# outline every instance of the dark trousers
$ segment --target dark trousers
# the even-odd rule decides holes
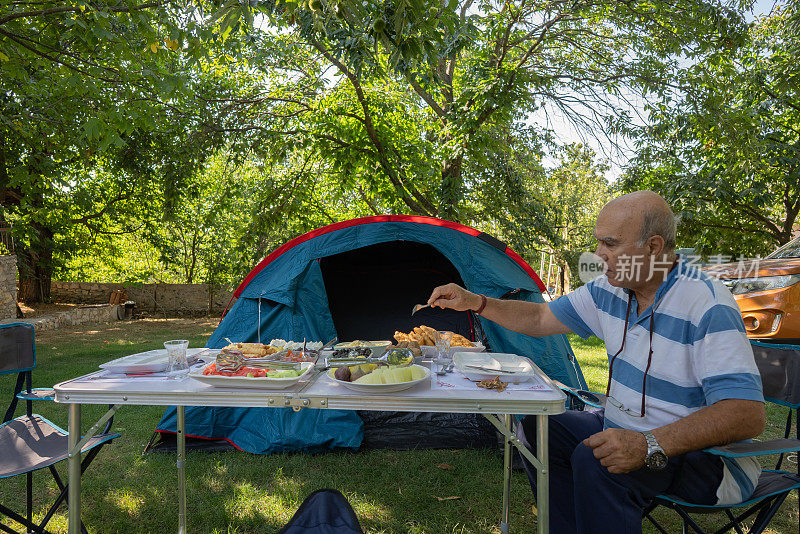
[[[661,471],[653,471],[646,468],[624,474],[612,474],[593,456],[593,449],[581,443],[585,438],[603,430],[603,410],[594,412],[569,410],[565,413],[549,417],[550,511],[550,533],[555,534],[606,534],[615,533],[638,534],[642,532],[642,512],[656,494],[671,493],[696,504],[716,504],[716,491],[723,477],[723,463],[718,457],[698,451],[670,459],[667,468]],[[535,452],[536,434],[535,416],[526,416],[518,425],[517,434],[526,446]],[[527,474],[535,495],[536,491],[536,469],[523,458]]]

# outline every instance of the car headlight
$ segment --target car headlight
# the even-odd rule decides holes
[[[796,274],[786,275],[749,278],[744,278],[736,280],[732,280],[729,288],[734,295],[784,288],[792,285],[800,281],[800,275]]]

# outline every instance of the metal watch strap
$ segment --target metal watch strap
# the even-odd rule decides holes
[[[655,450],[663,450],[658,443],[658,442],[654,435],[651,431],[643,431],[642,433],[645,437],[648,449],[647,452],[648,455]]]
[[[651,431],[643,431],[642,433],[646,439],[647,447],[647,451],[645,459],[645,463],[648,468],[658,470],[664,469],[666,467],[668,458],[665,452],[658,442],[654,435]]]

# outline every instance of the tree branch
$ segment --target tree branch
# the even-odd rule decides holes
[[[421,214],[432,215],[436,210],[432,203],[422,195],[411,184],[406,185],[407,181],[397,175],[389,160],[384,146],[377,134],[363,89],[358,79],[342,62],[337,59],[314,38],[309,36],[309,42],[329,61],[333,64],[346,76],[353,87],[364,114],[364,123],[367,134],[377,151],[382,166],[388,177],[400,193],[403,201],[411,209]]]
[[[65,6],[61,7],[51,8],[37,11],[31,11],[15,13],[4,17],[0,17],[0,25],[19,18],[30,18],[66,12],[82,12],[82,8],[75,6]],[[108,9],[108,11],[115,12],[131,12],[149,8],[162,6],[164,2],[153,2],[132,7],[113,7]]]

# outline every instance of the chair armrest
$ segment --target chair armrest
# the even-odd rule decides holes
[[[21,400],[37,400],[54,401],[55,395],[53,388],[32,388],[30,394],[26,391],[22,391],[15,396]]]
[[[600,393],[572,388],[556,380],[552,380],[569,398],[570,409],[579,410],[583,410],[585,404],[598,408],[602,408],[605,406],[606,396]]]
[[[712,454],[732,458],[779,454],[796,451],[800,451],[800,440],[783,438],[774,440],[753,442],[749,443],[737,443],[704,449],[702,451]]]

